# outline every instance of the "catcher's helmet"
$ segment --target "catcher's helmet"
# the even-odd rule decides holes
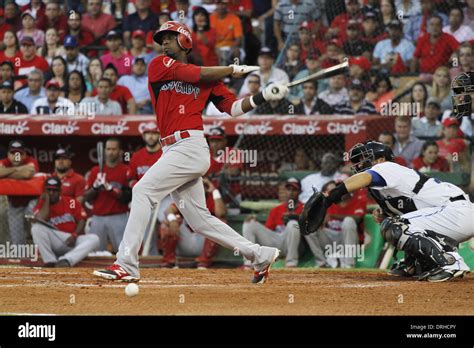
[[[370,169],[373,165],[373,161],[379,158],[383,158],[388,161],[393,161],[394,155],[391,149],[380,142],[370,141],[364,144],[360,143],[353,146],[350,151],[349,156],[350,161],[353,163],[352,169],[357,173]]]
[[[464,116],[471,116],[472,112],[472,95],[470,95],[474,93],[474,72],[468,72],[459,75],[453,79],[451,86],[453,93],[452,102],[453,100],[453,115],[457,118]]]
[[[177,33],[177,41],[179,46],[184,50],[190,52],[192,48],[192,38],[191,33],[187,26],[181,23],[174,21],[168,21],[163,24],[153,35],[153,40],[162,46],[163,36],[166,32],[170,32]]]

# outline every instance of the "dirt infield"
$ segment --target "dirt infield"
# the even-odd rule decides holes
[[[431,283],[395,278],[378,271],[344,271],[303,269],[289,270],[272,270],[270,281],[263,285],[250,284],[251,272],[238,269],[197,270],[193,269],[143,269],[139,296],[128,298],[124,292],[125,284],[103,281],[92,276],[92,268],[54,269],[38,269],[22,267],[0,268],[0,315],[23,313],[75,315],[272,315],[468,315],[474,315],[474,274],[447,283]]]

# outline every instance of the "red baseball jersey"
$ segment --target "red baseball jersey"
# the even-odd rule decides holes
[[[432,164],[425,164],[422,156],[416,157],[413,161],[412,165],[413,169],[420,171],[420,170],[427,171],[432,171],[449,172],[450,168],[449,164],[446,159],[442,157],[438,157],[434,163]]]
[[[146,147],[146,146],[134,153],[131,158],[129,165],[129,170],[127,174],[128,180],[140,180],[146,172],[152,165],[158,161],[162,154],[162,150],[155,152],[149,152]]]
[[[128,204],[122,204],[117,199],[116,192],[101,190],[93,202],[92,214],[94,215],[103,216],[124,213],[128,211]],[[120,162],[119,164],[112,168],[104,164],[104,169],[105,180],[113,186],[116,187],[128,186],[127,176],[128,166]],[[87,182],[86,189],[90,189],[96,179],[99,172],[99,167],[96,166],[91,169]]]
[[[61,195],[59,201],[54,204],[50,204],[50,210],[49,215],[46,220],[57,228],[58,230],[69,233],[74,234],[78,222],[87,218],[87,215],[84,209],[80,203],[72,197],[68,197]],[[40,210],[44,203],[44,199],[40,199],[34,210],[34,215],[38,214]]]
[[[85,191],[86,182],[83,176],[77,173],[71,168],[66,174],[66,175],[61,178],[61,195],[76,198],[84,195]],[[58,175],[54,172],[49,175],[52,176],[56,176]]]
[[[460,138],[452,138],[454,139],[449,139],[447,143],[443,140],[442,139],[437,141],[436,143],[438,144],[439,149],[438,156],[446,158],[449,156],[447,155],[459,154],[463,152],[466,148],[466,144],[464,140]]]
[[[279,230],[283,230],[285,226],[284,215],[291,214],[300,215],[304,207],[304,203],[298,202],[294,210],[290,212],[288,208],[288,202],[284,202],[270,210],[265,226],[270,229],[274,231],[278,229]]]
[[[157,118],[157,123],[162,137],[168,136],[176,131],[189,130],[203,130],[202,112],[208,101],[212,101],[221,112],[225,112],[231,115],[231,108],[236,98],[224,85],[222,81],[214,82],[200,82],[201,67],[195,65],[182,63],[166,56],[158,56],[151,61],[149,65],[148,72],[149,81],[148,88]]]
[[[340,204],[334,204],[328,208],[327,213],[329,217],[326,227],[330,228],[331,230],[340,231],[342,230],[342,220],[335,218],[333,218],[329,215],[345,215],[347,216],[354,215],[362,218],[366,214],[367,200],[367,196],[365,195],[354,193],[352,197],[344,207]]]

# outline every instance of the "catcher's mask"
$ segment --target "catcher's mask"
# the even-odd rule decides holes
[[[472,94],[474,94],[474,72],[468,72],[459,75],[453,79],[451,86],[453,93],[452,101],[453,103],[453,117],[459,118],[465,116],[471,116],[472,112]]]
[[[393,161],[394,157],[392,150],[380,142],[370,141],[365,144],[359,143],[352,147],[349,154],[349,158],[352,164],[351,169],[356,173],[362,172],[369,169],[373,166],[373,162],[379,158],[383,158],[389,161]]]

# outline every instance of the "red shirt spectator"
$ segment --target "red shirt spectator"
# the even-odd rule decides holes
[[[421,156],[419,157],[414,159],[412,165],[413,169],[423,172],[430,171],[448,172],[450,171],[449,164],[446,159],[442,157],[438,157],[435,162],[430,164],[425,162],[423,157]]]
[[[443,32],[433,43],[431,34],[422,35],[418,40],[414,54],[415,58],[419,59],[419,72],[424,73],[433,73],[439,66],[448,65],[451,55],[458,49],[459,45],[458,41],[451,35]]]
[[[114,86],[110,95],[110,99],[116,101],[121,105],[123,115],[124,114],[128,114],[127,108],[127,104],[130,99],[133,99],[133,96],[128,88],[124,86],[119,85],[115,85],[115,88]],[[97,95],[97,91],[94,87],[93,93],[93,97]]]
[[[407,167],[408,165],[407,161],[402,157],[398,156],[395,156],[394,158],[394,162],[400,165]]]
[[[81,204],[76,200],[70,197],[61,194],[58,202],[54,204],[50,204],[50,210],[48,218],[48,222],[53,225],[59,230],[63,232],[74,234],[78,222],[87,218],[87,214]],[[44,199],[40,199],[37,205],[34,210],[34,215],[38,214],[40,210],[44,203]]]
[[[293,211],[288,210],[288,202],[284,202],[270,210],[265,226],[270,229],[274,231],[276,230],[278,226],[285,226],[284,215],[291,214],[300,215],[304,207],[304,203],[298,202],[298,203]]]
[[[34,69],[38,69],[44,72],[47,72],[49,68],[48,62],[42,57],[37,55],[35,46],[34,41],[31,37],[24,37],[21,42],[21,52],[19,56],[19,60],[15,62],[15,74],[21,76],[25,76]],[[26,79],[21,81],[22,84],[26,83]]]
[[[118,201],[116,194],[113,190],[109,191],[102,190],[98,193],[96,198],[93,203],[92,215],[104,216],[124,213],[128,211],[128,204],[123,204]],[[111,168],[104,164],[104,170],[105,180],[113,186],[128,186],[127,177],[128,166],[122,163],[118,163],[115,167]],[[99,166],[94,166],[89,174],[86,187],[86,190],[90,189],[95,181],[99,172]]]
[[[211,29],[201,34],[205,37],[205,39],[201,39],[199,34],[195,32],[192,33],[192,38],[195,49],[199,51],[203,61],[203,66],[215,66],[219,65],[218,62],[218,57],[215,51],[216,38],[216,34],[215,30],[211,28]]]
[[[367,201],[367,194],[363,195],[359,194],[352,194],[351,197],[345,200],[338,204],[334,204],[328,208],[326,215],[327,215],[327,219],[326,226],[331,229],[337,231],[342,231],[342,220],[341,216],[354,216],[358,217],[362,219],[366,213]]]
[[[13,29],[11,28],[13,27],[9,24],[4,22],[5,20],[4,16],[4,12],[3,8],[0,8],[0,41],[3,41],[5,31]]]
[[[162,154],[162,150],[155,152],[149,152],[146,146],[133,154],[129,165],[128,180],[135,180],[137,181],[141,179],[146,172],[152,165],[158,161]]]
[[[101,37],[117,26],[117,24],[113,16],[100,12],[97,13],[94,11],[92,15],[89,11],[89,4],[88,6],[88,13],[85,13],[82,20],[82,26],[87,29],[94,34],[96,38]],[[98,1],[89,1],[89,3],[95,3],[91,6],[98,7],[100,11],[100,6],[95,5],[96,2],[99,3],[101,2],[97,0]]]
[[[450,140],[444,139],[438,140],[436,143],[438,144],[439,150],[439,156],[444,157],[455,154],[459,154],[465,151],[466,147],[466,143],[465,143],[464,139],[458,138],[454,138],[452,139],[448,139]]]
[[[358,23],[362,23],[364,19],[364,15],[360,10],[360,5],[358,0],[350,0],[346,2],[346,8],[347,12],[345,12],[336,16],[331,23],[330,33],[337,31],[336,37],[342,41],[344,41],[347,39],[347,35],[346,31],[349,20],[354,20],[358,22]],[[334,34],[331,34],[331,38],[334,38]]]
[[[61,195],[64,196],[76,198],[79,197],[84,196],[85,190],[86,182],[83,176],[77,173],[71,168],[61,179]],[[50,176],[58,176],[54,172]]]
[[[40,18],[46,16],[46,6],[44,2],[40,0],[31,0],[29,4],[25,5],[20,8],[20,12],[22,13],[28,10],[32,11],[35,14],[36,18]]]
[[[95,39],[94,33],[87,29],[82,26],[82,18],[80,12],[75,12],[69,16],[67,21],[68,27],[65,33],[60,36],[60,42],[63,43],[66,35],[70,35],[76,38],[80,47],[84,47],[93,43]]]
[[[55,28],[60,36],[61,35],[66,32],[68,28],[67,21],[67,16],[60,14],[60,7],[59,3],[52,2],[48,2],[45,11],[45,15],[40,17],[37,16],[38,20],[37,21],[37,28],[46,32],[50,28]]]

